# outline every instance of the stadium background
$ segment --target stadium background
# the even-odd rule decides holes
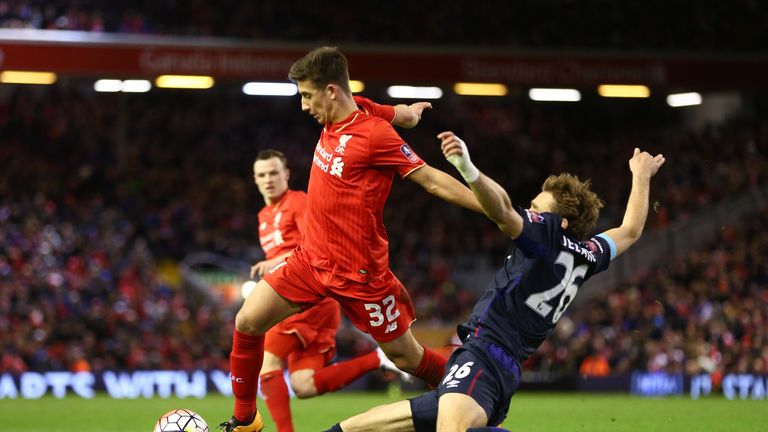
[[[252,181],[251,163],[259,148],[279,148],[289,156],[293,188],[305,188],[317,126],[299,110],[298,97],[248,96],[240,90],[249,81],[285,81],[288,64],[320,43],[338,45],[348,54],[352,78],[364,82],[363,95],[385,103],[409,102],[389,95],[389,85],[434,86],[443,91],[418,127],[401,133],[427,162],[452,173],[440,156],[435,133],[450,128],[466,139],[478,166],[507,188],[515,204],[526,205],[547,173],[567,171],[593,179],[595,189],[607,202],[599,228],[619,223],[630,184],[626,162],[634,147],[666,155],[668,162],[652,184],[653,208],[643,240],[609,272],[585,287],[552,336],[527,363],[523,390],[611,391],[626,394],[701,396],[765,400],[768,383],[768,237],[763,228],[768,222],[767,26],[768,8],[756,1],[700,2],[519,1],[453,2],[214,2],[202,1],[123,2],[109,6],[87,1],[0,1],[0,69],[54,72],[52,85],[14,84],[12,75],[0,75],[0,405],[44,394],[77,399],[96,389],[120,397],[200,395],[200,371],[206,394],[218,392],[216,371],[227,371],[232,319],[249,264],[259,258],[255,215],[263,203]],[[489,221],[431,198],[408,182],[396,181],[385,215],[393,270],[410,290],[420,318],[415,330],[433,346],[449,345],[454,324],[462,320],[503,256],[508,243]],[[216,84],[205,90],[160,89],[154,79],[163,74],[210,75]],[[636,84],[648,87],[648,98],[605,98],[596,92],[600,84]],[[503,96],[463,96],[453,90],[459,81],[498,83],[507,87]],[[153,88],[143,93],[95,91],[95,81],[146,79]],[[532,87],[577,89],[579,102],[539,102],[529,98]],[[369,351],[371,344],[346,325],[339,335],[339,356]],[[702,99],[699,105],[671,108],[666,96],[697,91]],[[352,386],[358,390],[386,389],[392,376],[372,375]],[[94,382],[77,381],[78,371],[92,374]]]

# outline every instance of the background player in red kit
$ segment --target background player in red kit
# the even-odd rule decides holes
[[[288,259],[267,272],[237,314],[230,363],[235,406],[233,418],[220,426],[226,431],[260,431],[264,425],[255,407],[256,381],[263,359],[265,333],[276,323],[329,297],[336,299],[352,322],[361,330],[370,334],[398,367],[436,386],[443,373],[446,359],[428,348],[422,347],[413,336],[409,326],[415,318],[409,294],[388,267],[388,241],[382,218],[383,209],[395,174],[415,182],[431,193],[449,202],[480,212],[481,208],[473,193],[455,178],[426,164],[397,134],[390,123],[374,115],[381,106],[356,102],[350,91],[346,58],[337,48],[323,47],[314,50],[292,65],[289,76],[298,85],[302,109],[324,126],[315,148],[307,195],[306,230],[299,245]]]
[[[335,337],[340,321],[340,308],[336,301],[329,297],[307,310],[288,318],[270,329],[266,334],[264,360],[260,376],[263,396],[279,432],[290,432],[294,430],[291,417],[289,392],[283,376],[283,365],[287,363],[292,388],[298,397],[305,398],[337,390],[363,375],[380,367],[401,373],[380,349],[350,360],[325,366],[335,353]],[[290,255],[293,248],[298,244],[304,229],[304,215],[306,207],[306,193],[288,188],[289,173],[285,156],[277,150],[262,150],[254,163],[254,179],[266,204],[258,214],[260,243],[265,253],[265,259],[252,266],[251,276],[260,276]],[[402,113],[400,119],[410,118]]]

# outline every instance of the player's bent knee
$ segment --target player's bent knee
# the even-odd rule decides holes
[[[282,361],[280,358],[268,351],[265,351],[264,354],[262,366],[260,373],[262,375],[273,372],[278,371],[282,371]]]
[[[317,390],[315,390],[315,386],[299,385],[301,386],[293,386],[293,391],[296,395],[297,398],[301,399],[305,399],[317,396]]]
[[[297,398],[302,399],[312,398],[313,397],[317,395],[316,391],[303,387],[298,387],[300,388],[294,388],[294,392]]]
[[[469,428],[482,427],[487,425],[488,417],[484,409],[473,399],[467,395],[456,393],[449,393],[441,396],[439,402],[437,426],[437,432],[464,432]]]
[[[238,332],[254,336],[260,336],[265,334],[267,329],[260,325],[258,318],[254,313],[240,309],[235,318],[235,327]]]
[[[310,398],[316,396],[317,392],[313,376],[301,375],[297,376],[293,373],[290,377],[291,386],[297,398],[303,399],[306,398]]]

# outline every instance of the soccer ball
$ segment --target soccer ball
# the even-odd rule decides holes
[[[153,432],[209,432],[208,425],[200,415],[190,410],[184,409],[175,409],[160,417],[156,423]]]

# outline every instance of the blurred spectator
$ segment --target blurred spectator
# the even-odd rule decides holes
[[[132,0],[112,3],[83,0],[2,0],[0,4],[0,23],[2,27],[204,36],[219,36],[271,41],[289,41],[347,43],[443,45],[496,47],[698,52],[760,52],[768,48],[768,34],[764,23],[768,21],[768,9],[757,0],[735,0],[720,2],[646,0],[642,2],[621,2],[598,0],[505,1],[501,0],[443,2],[434,0],[349,3],[340,1],[262,0],[257,2],[197,0]]]
[[[602,377],[610,375],[611,370],[606,353],[605,339],[602,336],[598,335],[592,340],[592,345],[588,353],[581,362],[579,369],[579,374],[583,376],[594,377]]]

